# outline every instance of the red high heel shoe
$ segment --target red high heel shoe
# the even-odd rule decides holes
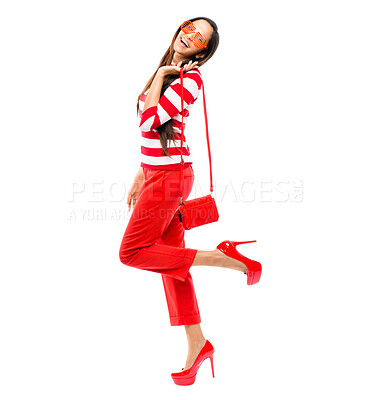
[[[198,369],[202,363],[205,359],[210,358],[212,374],[215,379],[213,361],[213,357],[215,350],[212,344],[207,340],[205,344],[198,355],[192,366],[188,369],[180,372],[172,373],[171,375],[175,384],[182,385],[190,385],[194,383]]]
[[[217,245],[217,248],[230,257],[238,260],[242,262],[246,265],[247,269],[247,284],[250,285],[258,283],[260,279],[261,275],[262,268],[260,263],[256,261],[250,259],[244,256],[236,250],[236,246],[240,244],[256,242],[256,240],[248,241],[243,241],[239,242],[235,241],[226,240]]]

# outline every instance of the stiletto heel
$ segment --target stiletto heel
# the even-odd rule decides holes
[[[205,344],[201,350],[193,364],[189,369],[185,370],[183,369],[181,372],[171,373],[174,383],[180,385],[190,385],[194,383],[196,378],[197,373],[200,366],[205,359],[210,358],[212,370],[213,378],[214,376],[213,357],[215,350],[212,344],[207,340]]]
[[[250,241],[243,241],[239,242],[235,241],[225,240],[217,245],[217,249],[218,249],[228,256],[242,262],[246,265],[247,269],[247,284],[250,285],[255,284],[259,282],[261,276],[262,268],[260,263],[254,260],[247,258],[237,251],[236,246],[239,244],[256,242],[256,240]]]
[[[212,371],[212,375],[214,379],[215,377],[214,373],[213,358],[213,353],[210,357],[211,367]]]

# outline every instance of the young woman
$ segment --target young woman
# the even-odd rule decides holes
[[[199,366],[205,359],[210,357],[213,375],[213,361],[214,347],[204,336],[200,326],[201,320],[191,274],[189,270],[191,266],[204,265],[223,267],[244,272],[248,275],[248,284],[256,283],[260,280],[261,264],[249,259],[238,252],[234,246],[243,242],[225,241],[219,244],[215,250],[207,251],[185,248],[184,235],[184,228],[178,217],[177,210],[179,206],[181,151],[183,155],[184,165],[183,201],[187,199],[193,186],[194,176],[192,165],[193,160],[184,135],[182,150],[180,146],[182,117],[181,104],[180,68],[184,65],[183,94],[183,121],[185,126],[189,116],[189,112],[201,92],[202,78],[199,68],[211,58],[218,47],[219,37],[217,25],[210,18],[200,17],[183,22],[176,31],[169,47],[162,58],[156,71],[138,97],[137,108],[140,118],[140,128],[142,137],[141,156],[141,165],[128,194],[127,202],[129,210],[133,204],[133,212],[126,228],[119,251],[120,259],[123,264],[145,270],[160,273],[162,277],[171,326],[184,325],[188,342],[188,355],[183,370],[172,374],[175,383],[183,385],[193,384]]]

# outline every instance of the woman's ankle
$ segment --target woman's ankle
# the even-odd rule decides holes
[[[200,349],[198,348],[203,347],[206,342],[206,339],[204,338],[199,338],[195,339],[191,339],[193,340],[188,339],[188,346],[189,350]]]

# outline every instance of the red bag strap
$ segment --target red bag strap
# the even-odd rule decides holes
[[[181,93],[181,108],[182,112],[181,137],[181,146],[180,148],[181,154],[180,183],[180,204],[182,203],[183,185],[183,167],[184,161],[182,155],[183,138],[184,134],[183,117],[183,75],[184,65],[180,70]],[[212,173],[211,156],[209,139],[208,126],[206,107],[205,95],[203,82],[202,81],[203,98],[204,114],[205,120],[206,132],[208,151],[209,160],[210,174],[210,195],[213,191],[212,180]]]

